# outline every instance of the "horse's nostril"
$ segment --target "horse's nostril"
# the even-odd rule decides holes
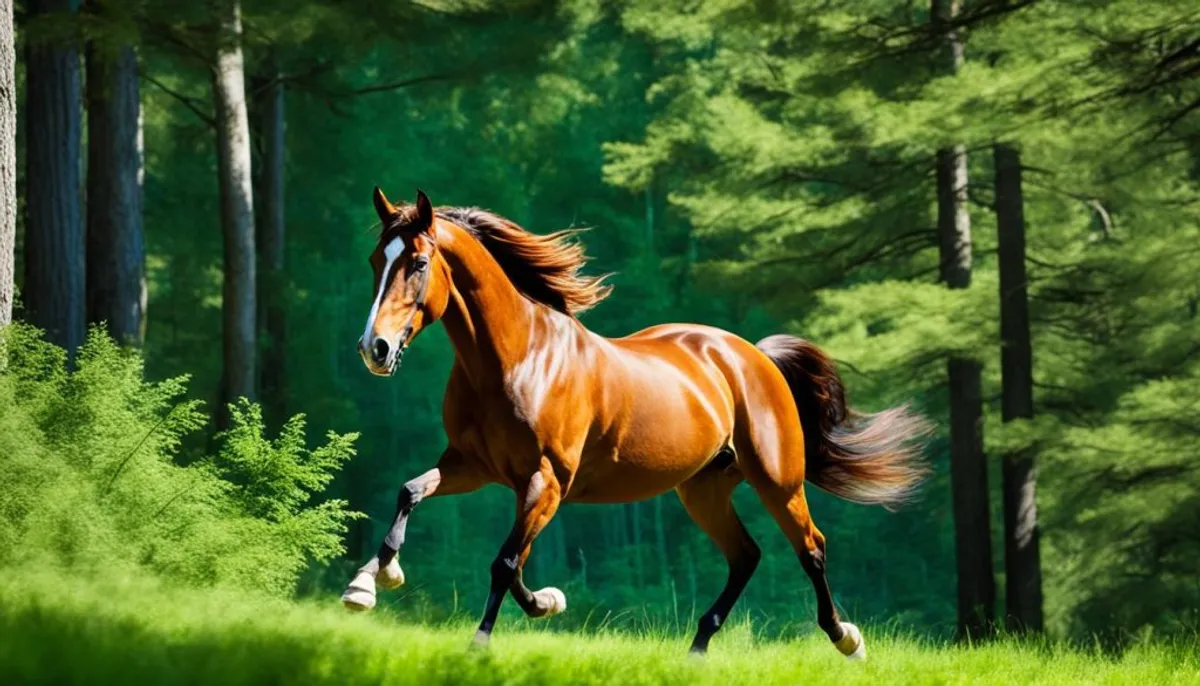
[[[388,342],[382,338],[376,338],[371,347],[372,357],[373,361],[378,364],[383,364],[387,358],[389,350]]]

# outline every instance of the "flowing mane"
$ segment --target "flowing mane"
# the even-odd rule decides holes
[[[509,220],[487,211],[472,207],[443,207],[436,210],[437,216],[463,228],[482,244],[497,261],[514,286],[527,297],[568,315],[577,316],[609,296],[612,287],[604,283],[608,275],[586,276],[579,273],[588,260],[583,246],[573,239],[579,230],[567,229],[544,235],[531,233]]]

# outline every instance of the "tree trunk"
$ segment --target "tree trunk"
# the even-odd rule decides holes
[[[0,327],[11,322],[14,300],[16,211],[16,124],[15,41],[12,0],[0,0]]]
[[[994,148],[996,202],[1000,288],[1002,400],[1002,418],[1004,422],[1033,417],[1032,357],[1025,259],[1025,232],[1020,155],[1013,147],[998,143]],[[1039,632],[1043,629],[1042,593],[1036,495],[1036,475],[1034,454],[1028,450],[1004,454],[1002,465],[1005,537],[1006,587],[1006,624],[1009,630]]]
[[[139,346],[143,343],[146,294],[142,216],[142,189],[143,167],[137,56],[132,46],[115,47],[93,42],[87,49],[87,93],[88,133],[86,301],[88,322],[106,322],[110,335],[121,344]]]
[[[995,629],[995,584],[992,554],[987,460],[983,450],[981,376],[981,365],[973,359],[953,357],[947,361],[950,422],[952,506],[954,514],[957,567],[958,633],[960,638],[986,636]],[[968,178],[967,157],[964,146],[957,145],[936,152],[936,170],[940,271],[941,280],[951,289],[962,289],[970,286],[972,265],[971,229],[968,208]],[[945,31],[948,72],[955,73],[962,67],[963,44],[957,31]],[[933,0],[932,17],[938,25],[957,14],[959,3],[955,0]]]
[[[262,96],[260,116],[263,154],[260,181],[261,237],[259,267],[262,271],[260,284],[261,302],[265,311],[261,320],[262,331],[260,338],[264,342],[260,385],[269,420],[281,423],[286,417],[286,332],[285,231],[284,175],[285,161],[285,133],[284,86],[279,74],[271,74]]]
[[[25,244],[25,277],[22,296],[28,321],[45,330],[49,340],[73,353],[83,340],[85,329],[85,243],[81,218],[81,187],[80,150],[81,128],[79,54],[73,39],[31,43],[27,47],[26,69],[27,213]],[[78,3],[73,0],[31,0],[28,7],[32,16],[75,12]]]
[[[218,411],[219,424],[224,425],[228,414],[226,405],[241,397],[255,399],[256,367],[256,326],[255,241],[251,170],[250,137],[245,88],[241,35],[240,2],[236,0],[216,0],[215,6],[219,28],[217,53],[213,71],[213,91],[216,110],[218,167],[222,230],[224,239],[223,309],[224,365],[221,406]]]

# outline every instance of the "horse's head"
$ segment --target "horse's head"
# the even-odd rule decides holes
[[[382,224],[380,239],[369,259],[374,275],[374,299],[359,346],[359,351],[369,371],[377,375],[391,375],[398,368],[405,349],[421,330],[437,321],[445,311],[449,296],[449,269],[444,259],[439,256],[436,243],[436,217],[428,197],[419,190],[415,206],[393,206],[377,186],[374,191],[374,204]]]

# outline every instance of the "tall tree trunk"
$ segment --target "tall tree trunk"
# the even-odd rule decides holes
[[[1000,288],[1002,400],[1002,417],[1004,422],[1033,417],[1032,357],[1025,258],[1025,229],[1019,152],[1009,145],[997,144],[994,148],[996,202]],[[1037,516],[1035,456],[1030,450],[1004,454],[1002,466],[1005,542],[1006,595],[1006,624],[1009,630],[1039,632],[1043,629],[1042,591]]]
[[[955,529],[958,609],[957,627],[959,638],[986,636],[995,629],[995,584],[992,554],[987,460],[983,448],[982,423],[981,364],[969,358],[951,357],[947,362],[950,415],[951,483]],[[968,170],[965,146],[957,145],[936,152],[936,177],[941,280],[951,289],[968,288],[971,281],[972,259],[971,225],[968,210]],[[943,30],[946,44],[946,72],[955,73],[961,68],[964,57],[963,43],[957,30]],[[958,0],[933,0],[932,19],[940,25],[957,15]]]
[[[219,423],[224,425],[228,418],[226,405],[240,397],[255,398],[256,368],[256,286],[254,214],[253,210],[250,139],[241,38],[240,0],[215,0],[214,4],[219,27],[218,42],[212,85],[216,109],[218,169],[222,229],[224,238],[223,335],[224,372],[222,382],[222,402],[218,412]]]
[[[11,322],[14,299],[16,213],[17,209],[16,192],[16,125],[15,39],[12,0],[0,0],[0,327]]]
[[[81,128],[79,54],[73,38],[51,42],[30,42],[27,48],[26,68],[27,212],[25,247],[25,277],[22,295],[28,321],[46,331],[49,340],[73,353],[83,340],[85,328],[85,244],[81,214],[81,187],[80,150]],[[78,4],[75,0],[31,0],[28,6],[32,16],[75,12]]]
[[[285,87],[277,71],[270,75],[262,96],[260,116],[263,155],[260,179],[260,235],[261,240],[259,266],[262,271],[260,284],[261,302],[265,311],[261,319],[262,332],[260,338],[264,341],[260,389],[271,421],[282,422],[286,416],[286,319],[284,170],[285,166]]]
[[[144,338],[144,320],[146,301],[142,208],[143,157],[137,57],[132,46],[115,46],[92,42],[87,49],[88,170],[87,179],[87,255],[86,263],[87,318],[90,323],[106,322],[110,335],[122,344],[140,346]]]

